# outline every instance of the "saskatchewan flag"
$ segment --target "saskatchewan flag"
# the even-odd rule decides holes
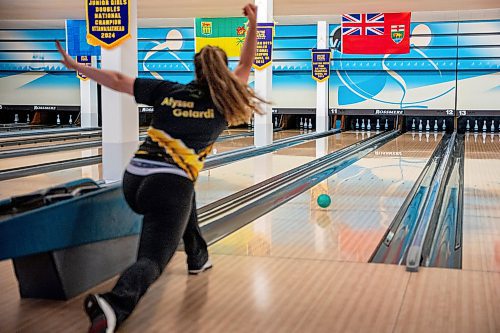
[[[195,36],[195,51],[199,52],[204,46],[208,45],[217,46],[226,51],[228,57],[238,57],[246,35],[247,27],[247,19],[243,17],[232,17],[228,18],[195,18],[195,27],[196,31]]]

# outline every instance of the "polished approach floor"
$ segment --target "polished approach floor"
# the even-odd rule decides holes
[[[500,211],[497,205],[500,193],[500,136],[466,136],[463,270],[423,268],[417,273],[409,273],[401,266],[366,263],[441,138],[441,134],[414,134],[408,133],[395,139],[285,204],[209,247],[215,268],[199,276],[187,276],[184,253],[178,252],[164,273],[119,332],[406,332],[500,332]],[[366,134],[348,132],[320,139],[204,172],[197,185],[199,207],[318,157],[347,146],[365,138]],[[87,323],[81,307],[84,294],[66,302],[20,299],[11,263],[3,260],[0,264],[0,332],[85,332]],[[333,203],[325,210],[316,205],[317,196],[323,193],[330,194]],[[94,288],[95,292],[105,291],[113,285],[114,279]],[[0,182],[2,192],[6,182]],[[55,177],[45,173],[46,179]]]

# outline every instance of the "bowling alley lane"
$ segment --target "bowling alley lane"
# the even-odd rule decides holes
[[[332,152],[343,148],[367,137],[364,133],[343,132],[343,133],[309,141],[299,145],[239,161],[210,170],[203,171],[200,175],[196,184],[197,206],[200,207],[230,195],[274,176],[301,165]]]
[[[4,137],[0,138],[0,151],[23,148],[27,148],[42,147],[68,143],[88,141],[100,140],[100,131],[81,131],[83,132],[61,133],[52,133],[33,135],[26,136],[8,137]],[[47,137],[51,137],[52,141],[36,143],[32,143],[26,144],[25,142],[28,140],[34,140],[43,139]],[[80,138],[65,140],[68,136],[74,136],[79,135],[83,136]],[[7,143],[11,143],[14,142],[19,142],[19,145],[13,145],[1,146]],[[90,138],[89,139],[88,135],[98,135]]]
[[[212,253],[224,254],[346,261],[367,262],[396,214],[441,138],[441,134],[405,134],[384,145],[357,162],[322,182],[284,205],[265,215],[236,232],[211,246]],[[326,209],[320,208],[316,202],[317,197],[324,193],[329,194],[333,203]]]
[[[90,178],[96,180],[102,179],[102,167],[101,163],[87,166],[68,169],[36,175],[8,180],[0,182],[0,200],[10,197],[33,192],[81,178]],[[215,147],[224,150],[238,149],[231,143],[238,140],[246,140],[247,144],[241,147],[253,145],[253,136],[246,137],[218,142]],[[34,161],[33,165],[46,162],[42,157],[46,155],[62,154],[63,152],[51,154],[41,154],[23,158],[24,161]],[[282,131],[274,133],[276,140],[300,134],[300,132],[292,130],[290,131]],[[83,157],[96,155],[100,154],[101,148],[86,149],[86,154],[72,154],[69,156]],[[212,177],[210,183],[217,192],[215,185],[216,178]],[[3,167],[3,160],[0,160],[0,170],[5,169],[10,167]],[[203,197],[210,197],[210,194],[199,194]],[[230,165],[226,165],[224,169],[228,170]],[[213,173],[215,169],[211,171]]]
[[[500,171],[500,138],[498,134],[465,134],[464,189],[464,200],[462,269],[500,272],[500,181],[498,176]]]
[[[251,136],[247,136],[219,141],[214,144],[213,151],[215,154],[243,148],[249,147],[254,145],[254,138],[252,134]],[[304,132],[297,130],[285,130],[281,131],[273,132],[273,141],[289,138],[302,134]],[[226,130],[225,132],[230,131],[235,132],[227,135],[236,135],[246,133],[242,131]],[[222,140],[223,139],[224,135],[221,135]]]
[[[0,147],[0,151],[3,151],[19,149],[33,148],[53,146],[70,144],[71,143],[76,143],[93,141],[97,141],[101,139],[100,137],[81,137],[83,138],[71,139],[62,139],[56,138],[51,141],[47,142],[32,143],[15,145]],[[18,141],[24,140],[23,138]]]
[[[103,152],[101,147],[97,147],[90,149],[77,149],[69,151],[62,151],[58,152],[10,158],[0,159],[0,170],[4,170],[13,168],[29,166],[52,162],[62,161],[72,159],[99,155]],[[245,136],[247,137],[242,137],[230,139],[218,142],[214,145],[215,151],[218,153],[246,147],[253,145],[253,136]],[[280,131],[274,133],[274,140],[277,140],[301,134],[299,131]],[[43,142],[37,146],[44,146]]]
[[[5,170],[14,168],[32,166],[41,164],[45,163],[56,162],[67,160],[94,156],[99,155],[103,152],[101,148],[86,148],[82,149],[78,149],[67,151],[62,151],[51,153],[40,154],[34,155],[0,159],[0,170]]]
[[[96,164],[87,166],[68,169],[47,173],[24,177],[7,180],[0,182],[0,200],[37,191],[78,179],[87,178],[98,180],[102,178],[102,164]]]

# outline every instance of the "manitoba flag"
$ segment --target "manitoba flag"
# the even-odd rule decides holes
[[[411,14],[409,11],[404,13],[381,13],[359,14],[346,14],[342,15],[342,40],[341,45],[342,49],[342,53],[351,54],[398,54],[409,53],[410,24]]]

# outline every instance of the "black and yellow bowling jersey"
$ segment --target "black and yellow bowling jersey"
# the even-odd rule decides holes
[[[135,155],[136,159],[173,164],[184,170],[190,179],[195,180],[203,166],[205,158],[211,150],[216,139],[227,126],[227,122],[223,116],[216,108],[211,98],[208,86],[203,86],[194,81],[186,85],[164,80],[146,79],[137,78],[134,83],[134,95],[137,103],[153,106],[154,110],[151,125],[147,132],[148,136]]]

